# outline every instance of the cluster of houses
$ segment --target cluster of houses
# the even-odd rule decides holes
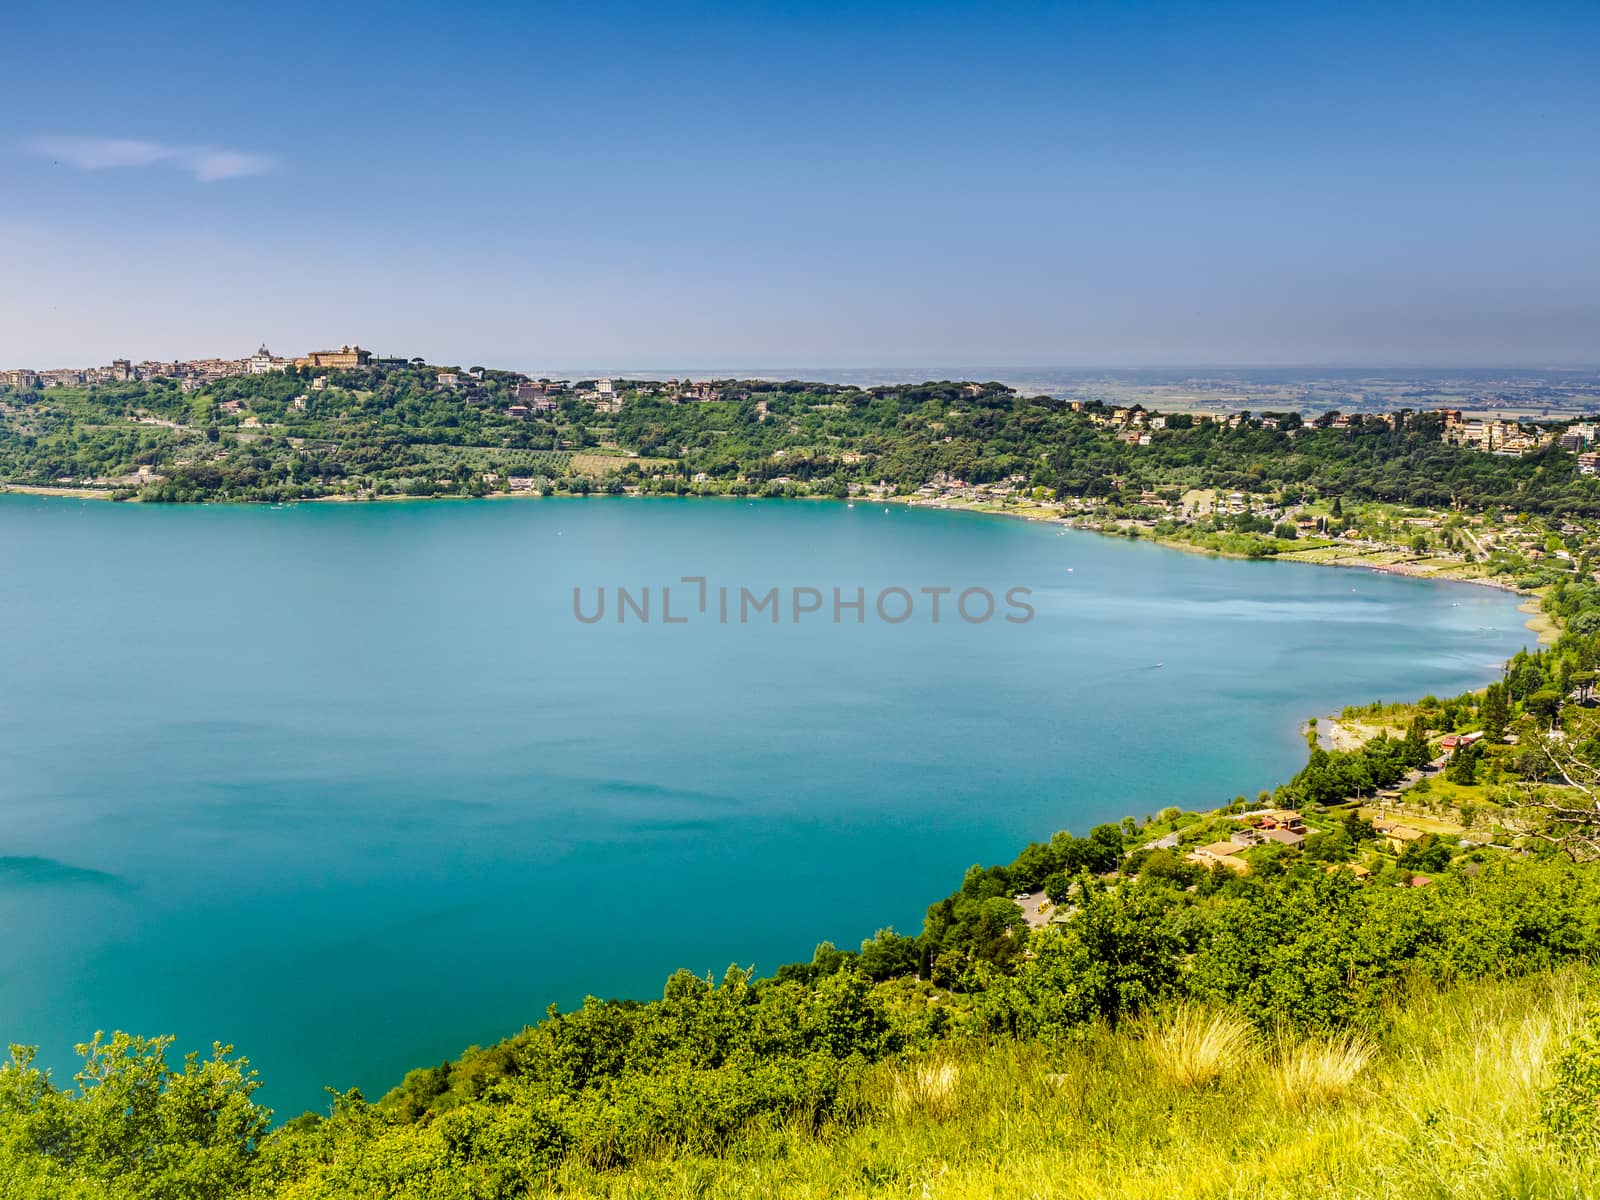
[[[597,414],[618,414],[622,408],[622,398],[613,379],[605,378],[573,386],[570,381],[546,379],[533,380],[525,378],[515,384],[513,391],[513,402],[505,408],[504,415],[510,419],[523,420],[557,411],[563,398],[574,394],[587,401]]]
[[[721,397],[721,387],[714,382],[671,379],[664,381],[620,381],[607,376],[575,384],[567,380],[525,378],[515,386],[514,403],[507,408],[506,415],[515,419],[527,419],[534,415],[557,411],[562,398],[572,394],[588,402],[597,414],[616,414],[622,411],[624,389],[635,394],[663,399],[672,403],[715,400]],[[758,415],[762,415],[763,406],[758,403]]]
[[[185,390],[193,390],[220,379],[281,371],[291,366],[333,369],[353,369],[378,363],[392,365],[409,365],[410,359],[375,359],[371,352],[348,344],[336,350],[317,350],[296,358],[277,356],[262,344],[255,353],[236,359],[212,358],[166,361],[117,359],[107,366],[38,370],[18,368],[0,372],[0,380],[19,391],[101,385],[168,378],[181,381]]]
[[[148,377],[151,370],[165,371],[167,364],[155,363],[134,364],[130,360],[118,359],[108,366],[84,368],[63,368],[38,371],[27,368],[16,368],[0,373],[0,380],[18,391],[127,382]]]
[[[1294,810],[1274,809],[1243,816],[1244,827],[1233,831],[1227,839],[1196,848],[1185,855],[1185,861],[1207,867],[1222,866],[1242,874],[1249,871],[1249,864],[1240,854],[1257,846],[1276,844],[1299,850],[1309,834],[1300,813]]]
[[[1250,865],[1242,855],[1253,848],[1275,844],[1298,850],[1303,847],[1309,832],[1300,813],[1294,810],[1275,809],[1243,815],[1244,827],[1232,831],[1227,839],[1194,848],[1185,854],[1185,861],[1205,868],[1223,867],[1240,874],[1249,873]],[[1397,854],[1425,836],[1423,832],[1401,822],[1379,816],[1371,822],[1390,851]],[[1328,864],[1327,871],[1349,871],[1359,878],[1368,878],[1371,870],[1359,864]],[[1173,833],[1151,844],[1155,848],[1175,849],[1179,843],[1179,834]],[[1411,879],[1414,886],[1424,885],[1430,881],[1422,875]]]
[[[1542,429],[1536,425],[1501,419],[1466,419],[1459,409],[1436,410],[1444,419],[1443,439],[1446,443],[1458,445],[1501,456],[1517,457],[1553,443],[1573,452],[1586,451],[1595,441],[1595,425],[1585,422],[1577,423],[1560,432]],[[1595,455],[1586,455],[1589,460],[1585,473],[1594,473]]]
[[[1461,410],[1444,408],[1432,411],[1444,419],[1443,441],[1503,456],[1518,456],[1552,444],[1579,455],[1580,470],[1586,474],[1600,473],[1600,453],[1590,451],[1597,441],[1596,425],[1587,421],[1549,429],[1518,421],[1489,418],[1465,418]],[[1139,406],[1102,408],[1079,400],[1070,403],[1073,410],[1087,413],[1093,424],[1112,430],[1119,441],[1134,446],[1151,444],[1152,434],[1166,427],[1168,418]],[[1268,413],[1253,417],[1243,411],[1230,414],[1199,412],[1189,414],[1194,423],[1214,422],[1235,429],[1247,423],[1266,429],[1286,428],[1290,436],[1298,432],[1298,423],[1284,414]],[[1319,418],[1316,424],[1343,431],[1378,422],[1399,429],[1404,414],[1392,412],[1378,415],[1335,413]]]
[[[932,481],[915,490],[913,502],[932,503],[952,501],[975,502],[1001,500],[1025,490],[1028,478],[1025,474],[1014,473],[1001,482],[973,484],[942,471],[935,474]],[[847,452],[842,458],[846,463],[861,460],[861,455]],[[886,494],[893,491],[885,483],[881,488]]]
[[[1130,445],[1149,445],[1152,440],[1152,434],[1165,428],[1167,424],[1167,418],[1160,414],[1149,412],[1139,405],[1127,408],[1116,407],[1100,411],[1089,411],[1089,420],[1096,425],[1113,430],[1118,440]],[[1083,402],[1074,401],[1071,406],[1074,411],[1082,412],[1085,408]]]
[[[670,403],[717,400],[722,396],[722,386],[712,381],[669,380],[661,381],[623,381],[607,377],[575,384],[568,380],[524,378],[515,387],[513,403],[506,408],[505,415],[513,419],[526,419],[558,410],[562,399],[573,395],[587,402],[597,414],[617,414],[622,411],[624,390],[634,394],[662,399]],[[757,404],[758,419],[765,419],[765,401]]]
[[[1185,854],[1185,861],[1205,868],[1224,867],[1240,874],[1248,873],[1251,867],[1242,854],[1256,847],[1275,844],[1299,850],[1304,845],[1309,832],[1300,813],[1294,810],[1272,809],[1242,815],[1243,827],[1232,831],[1226,839],[1193,848]],[[1388,851],[1398,855],[1425,838],[1427,833],[1403,820],[1387,816],[1381,810],[1371,823]],[[1485,735],[1482,731],[1446,734],[1439,742],[1439,755],[1427,765],[1429,770],[1441,770],[1457,754],[1482,740]],[[1177,849],[1182,839],[1175,831],[1147,845],[1149,849]],[[1361,864],[1329,864],[1327,871],[1349,870],[1358,878],[1367,878],[1371,871]],[[1410,886],[1424,886],[1432,881],[1426,876],[1416,875],[1410,878]],[[1380,796],[1397,797],[1397,792],[1384,792]]]
[[[1519,556],[1531,562],[1544,562],[1553,558],[1558,562],[1570,564],[1573,560],[1573,552],[1563,547],[1548,548],[1548,538],[1551,532],[1558,532],[1563,539],[1588,533],[1582,526],[1567,520],[1558,526],[1551,522],[1545,529],[1538,526],[1489,529],[1477,535],[1477,539],[1486,551],[1494,549]]]

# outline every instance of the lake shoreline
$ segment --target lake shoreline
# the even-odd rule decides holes
[[[1145,542],[1166,548],[1209,557],[1245,561],[1277,561],[1277,555],[1253,556],[1201,546],[1185,541],[1140,533],[1136,536],[1093,526],[1075,525],[1057,510],[1034,505],[1031,511],[1018,511],[1005,507],[987,507],[961,502],[919,500],[911,497],[883,498],[882,502],[903,504],[908,507],[974,513],[1018,519],[1039,523],[1053,523],[1075,531],[1128,541]],[[1479,576],[1459,576],[1440,573],[1429,574],[1353,562],[1283,559],[1302,565],[1367,571],[1371,573],[1484,587],[1525,597],[1518,610],[1530,615],[1524,626],[1536,635],[1541,645],[1553,644],[1561,632],[1559,624],[1539,606],[1541,592],[1523,588],[1499,578]]]
[[[1135,537],[1115,530],[1074,524],[1060,509],[1032,502],[1026,506],[985,506],[972,502],[941,500],[931,501],[913,496],[842,499],[829,496],[805,496],[792,499],[809,502],[896,504],[908,508],[970,513],[1058,525],[1079,532],[1150,543],[1165,548],[1205,556],[1243,561],[1273,561],[1277,555],[1253,556],[1196,545],[1187,541],[1139,533]],[[1560,634],[1559,625],[1538,606],[1539,592],[1521,588],[1500,578],[1412,572],[1394,565],[1376,566],[1354,562],[1286,559],[1303,565],[1363,570],[1368,572],[1486,587],[1527,597],[1520,610],[1530,615],[1525,624],[1542,645],[1552,644]],[[553,499],[548,493],[514,492],[475,496],[323,496],[287,502],[291,504],[347,504],[489,500],[502,501]],[[11,493],[52,498],[115,501],[113,494],[104,490],[0,483],[0,496]],[[657,499],[768,500],[772,497],[721,494],[668,497],[589,493],[558,497],[568,499],[652,500]],[[221,503],[273,507],[265,501],[230,501]],[[121,503],[143,503],[131,497]]]

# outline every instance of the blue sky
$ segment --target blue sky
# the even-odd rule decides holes
[[[353,340],[382,351],[528,368],[831,365],[1594,364],[1600,361],[1599,5],[1028,4],[418,5],[129,6],[91,3],[11,12],[0,91],[0,365],[49,366],[132,357],[243,353],[263,340],[282,353]]]

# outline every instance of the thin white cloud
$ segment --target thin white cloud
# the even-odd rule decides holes
[[[160,165],[173,167],[187,172],[200,182],[209,182],[264,173],[277,165],[271,157],[239,151],[208,147],[184,146],[121,138],[41,137],[27,143],[27,150],[84,171]]]

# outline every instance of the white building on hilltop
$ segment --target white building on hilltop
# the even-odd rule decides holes
[[[258,375],[276,371],[283,371],[288,365],[287,360],[273,356],[269,349],[264,344],[259,347],[257,352],[245,360],[246,372],[251,375]]]

